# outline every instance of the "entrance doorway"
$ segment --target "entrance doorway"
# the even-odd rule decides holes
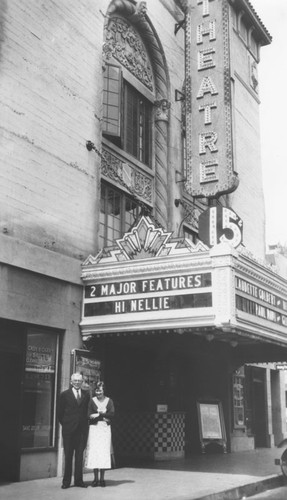
[[[246,378],[247,400],[247,409],[246,413],[248,417],[248,432],[254,435],[255,447],[267,447],[267,418],[266,395],[266,383],[265,379],[266,375],[266,370],[262,368],[252,367],[246,367]]]
[[[254,388],[254,417],[255,443],[255,447],[267,447],[266,432],[266,408],[265,389],[265,385],[264,381],[261,376],[260,378],[255,377],[253,380]]]
[[[0,351],[0,377],[3,383],[1,386],[0,425],[0,482],[12,482],[19,481],[20,469],[20,439],[21,397],[21,382],[22,354],[15,352],[8,352]]]

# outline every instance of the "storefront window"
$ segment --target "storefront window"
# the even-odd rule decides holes
[[[58,348],[58,336],[54,334],[46,333],[38,331],[29,331],[27,337],[26,357],[24,381],[23,404],[22,437],[22,448],[43,448],[55,446],[55,405],[56,383],[56,372]]]

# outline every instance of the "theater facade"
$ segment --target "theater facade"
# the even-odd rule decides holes
[[[69,387],[71,371],[82,371],[86,389],[93,391],[94,381],[102,377],[117,409],[113,429],[113,444],[117,463],[145,458],[153,460],[182,457],[215,449],[222,453],[275,445],[286,435],[284,374],[277,364],[286,362],[286,282],[273,266],[265,264],[265,212],[260,150],[260,89],[257,68],[272,37],[249,0],[114,0],[45,2],[45,9],[32,0],[13,0],[1,12],[1,52],[0,101],[2,121],[0,151],[3,166],[0,187],[0,376],[5,382],[2,395],[7,404],[1,406],[0,461],[0,483],[61,476],[63,471],[63,443],[57,415],[59,393]]]
[[[236,451],[280,443],[285,431],[285,412],[265,412],[282,390],[282,374],[275,369],[274,362],[286,359],[287,299],[286,281],[279,277],[266,264],[256,261],[241,245],[236,248],[228,241],[210,248],[201,242],[194,244],[187,239],[175,238],[146,216],[142,216],[134,227],[112,246],[104,249],[96,256],[91,256],[84,262],[82,275],[84,290],[81,330],[84,345],[100,361],[102,374],[114,396],[118,409],[114,432],[114,446],[119,457],[170,458],[208,450],[207,445],[222,446],[222,450]],[[220,429],[216,427],[216,411],[220,418]]]

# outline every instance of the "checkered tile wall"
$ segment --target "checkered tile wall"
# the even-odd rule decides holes
[[[113,443],[116,455],[127,456],[141,458],[153,458],[159,454],[163,454],[183,453],[185,446],[185,413],[134,413],[132,414],[118,414],[113,423]]]

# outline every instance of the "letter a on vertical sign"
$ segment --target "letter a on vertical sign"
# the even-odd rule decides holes
[[[219,207],[211,207],[199,216],[199,239],[210,247],[223,242],[227,242],[235,248],[239,246],[242,241],[243,231],[243,223],[239,216],[232,210],[230,208],[218,206]]]

